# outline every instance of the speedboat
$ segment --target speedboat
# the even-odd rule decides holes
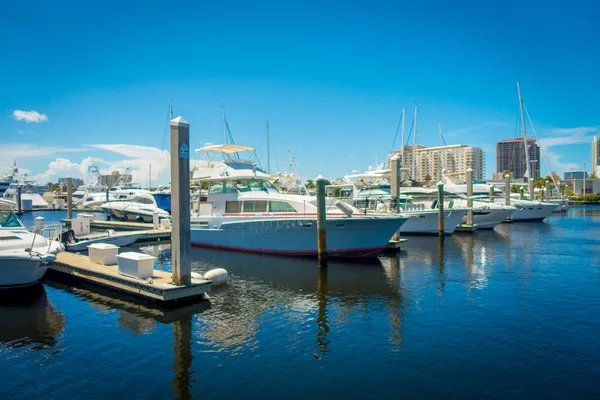
[[[170,193],[164,192],[158,192],[154,193],[139,193],[132,199],[128,201],[109,201],[99,207],[114,218],[118,220],[141,222],[153,222],[153,216],[155,212],[158,213],[159,218],[170,218],[171,204],[171,197]]]
[[[239,152],[255,153],[255,148],[233,144],[220,145],[209,145],[195,151],[201,154],[206,154],[207,162],[193,170],[193,182],[208,183],[209,189],[206,201],[200,201],[197,212],[191,216],[191,245],[237,251],[296,256],[317,256],[317,215],[316,196],[281,194],[270,181],[271,177],[262,170],[256,161],[240,158]],[[335,257],[376,257],[384,251],[391,238],[408,218],[402,216],[379,214],[366,214],[342,201],[332,199],[327,203],[326,220],[328,255]],[[209,157],[216,154],[222,157],[222,161],[212,162]]]
[[[4,289],[30,286],[40,281],[46,273],[49,263],[55,260],[54,254],[61,249],[60,243],[45,237],[42,232],[29,232],[12,210],[0,209],[0,288]]]

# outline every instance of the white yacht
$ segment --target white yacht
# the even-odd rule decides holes
[[[191,215],[191,241],[193,245],[231,250],[295,256],[317,256],[316,197],[310,196],[281,194],[271,183],[270,178],[254,161],[241,159],[239,153],[244,152],[256,153],[253,147],[231,144],[219,145],[208,145],[196,151],[206,156],[206,162],[193,171],[193,182],[209,182],[207,201],[200,202],[197,212]],[[390,239],[408,218],[400,216],[361,214],[358,209],[340,201],[335,200],[327,205],[327,239],[328,255],[336,257],[376,257],[384,251]],[[210,160],[214,154],[223,159],[219,161]]]
[[[510,206],[515,207],[514,211],[510,216],[510,220],[515,222],[536,221],[541,221],[551,214],[557,206],[556,204],[537,201],[514,198],[511,195]],[[505,194],[494,186],[494,195],[490,200],[489,197],[492,185],[480,183],[473,183],[473,196],[487,196],[492,204],[506,206]],[[466,195],[466,184],[457,184],[447,177],[445,177],[444,186],[444,190],[451,193],[462,195]]]
[[[159,192],[155,193],[140,193],[136,195],[130,200],[114,200],[101,204],[100,208],[114,218],[120,220],[142,222],[152,222],[154,212],[158,212],[159,218],[170,218],[171,204],[171,195],[167,192]]]
[[[61,249],[59,242],[48,239],[41,233],[28,231],[12,210],[0,209],[0,289],[27,287],[40,281],[46,272],[49,263],[55,260],[54,254]]]
[[[31,181],[22,181],[13,180],[3,195],[3,199],[6,201],[11,202],[17,205],[18,201],[18,194],[19,186],[21,189],[21,201],[30,199],[33,209],[43,209],[48,207],[48,204],[40,193],[37,184]]]

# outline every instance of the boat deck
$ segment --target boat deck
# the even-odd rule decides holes
[[[65,252],[57,253],[56,261],[49,266],[49,271],[65,275],[69,277],[106,287],[114,290],[150,300],[167,303],[177,303],[202,298],[204,294],[210,291],[211,281],[202,279],[192,279],[192,284],[185,286],[178,286],[172,283],[171,273],[154,269],[152,279],[144,280],[122,275],[118,271],[117,265],[106,266],[90,261],[87,256]]]
[[[127,230],[153,230],[153,224],[149,223],[134,222],[126,221],[107,221],[99,220],[93,219],[95,220],[90,220],[90,225],[91,229],[104,229]],[[71,219],[62,219],[61,222],[69,227],[71,224]]]

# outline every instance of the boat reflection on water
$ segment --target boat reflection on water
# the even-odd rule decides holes
[[[49,300],[43,285],[39,284],[27,291],[28,296],[12,297],[0,296],[0,347],[17,348],[29,346],[33,350],[40,350],[55,346],[57,342],[57,336],[64,331],[66,317],[58,311]]]

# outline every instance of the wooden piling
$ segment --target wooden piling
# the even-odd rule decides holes
[[[19,184],[17,187],[17,215],[21,215],[23,214],[22,209],[22,188]]]
[[[191,224],[190,205],[189,130],[189,123],[180,116],[170,121],[171,178],[171,201],[172,207],[171,211],[172,231],[172,277],[175,284],[180,286],[191,284],[191,233],[190,228]]]
[[[70,221],[71,220],[73,216],[73,211],[72,196],[73,192],[72,187],[72,177],[68,175],[67,180],[67,217]]]
[[[509,206],[510,204],[510,197],[511,191],[510,180],[510,176],[511,175],[507,174],[505,176],[505,205]]]
[[[445,232],[444,225],[444,198],[443,194],[444,188],[444,184],[440,181],[437,186],[438,190],[438,230],[439,236],[443,237]]]
[[[107,188],[106,191],[106,203],[109,203],[109,188]],[[110,221],[111,219],[110,214],[107,210],[106,212],[106,221]]]
[[[466,223],[469,227],[473,225],[473,183],[472,174],[473,170],[469,167],[466,172],[467,172],[467,219]]]
[[[326,213],[325,190],[325,180],[320,174],[315,181],[316,185],[317,207],[317,221],[318,243],[318,261],[319,267],[326,268],[327,266],[327,251],[326,228]]]

